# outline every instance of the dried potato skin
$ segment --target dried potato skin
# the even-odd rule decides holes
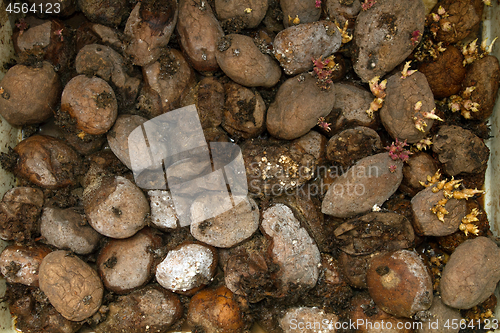
[[[1,90],[0,99],[0,113],[10,124],[15,126],[28,125],[40,123],[46,120],[53,114],[52,109],[55,108],[61,89],[61,85],[57,74],[50,63],[45,61],[41,68],[30,67],[22,65],[17,65],[11,68],[5,75],[0,83]]]
[[[445,19],[440,20],[439,24],[442,26],[444,23],[449,22],[452,27],[448,32],[439,28],[437,35],[437,40],[446,43],[453,44],[467,37],[477,26],[481,20],[483,12],[483,4],[482,0],[445,0],[439,2],[439,4],[434,7],[433,11],[435,14],[441,5],[449,16]]]
[[[444,53],[440,53],[435,61],[423,64],[419,67],[419,71],[425,75],[430,88],[436,99],[444,98],[458,93],[462,87],[462,83],[465,77],[467,71],[463,64],[463,56],[461,52],[457,47],[451,45],[446,47],[446,51]]]
[[[51,303],[61,315],[67,319],[74,321],[80,321],[90,317],[98,310],[101,305],[103,294],[103,286],[96,271],[83,261],[70,252],[59,250],[48,254],[43,260],[39,269],[39,282],[40,288],[49,299]]]
[[[374,77],[378,76],[382,76],[393,69],[409,56],[418,43],[412,43],[411,38],[413,32],[418,31],[422,34],[424,30],[425,14],[425,8],[422,0],[414,1],[386,0],[384,1],[378,1],[369,9],[365,11],[361,11],[356,20],[356,24],[354,32],[354,37],[355,51],[353,55],[353,66],[355,71],[364,82],[367,82]]]
[[[470,100],[479,104],[479,112],[471,112],[472,119],[484,121],[492,115],[495,104],[500,83],[500,65],[498,59],[493,56],[489,55],[481,59],[476,60],[468,69],[464,80],[462,84],[463,88],[471,87],[475,87],[475,89],[471,94]]]

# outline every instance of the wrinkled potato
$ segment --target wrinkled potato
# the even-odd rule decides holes
[[[43,245],[26,246],[14,245],[9,245],[4,249],[0,255],[0,271],[8,283],[18,283],[30,286],[38,287],[39,283],[38,272],[39,274],[39,267],[44,257],[52,251],[49,248]]]
[[[83,261],[70,252],[60,250],[52,252],[45,257],[42,262],[39,269],[39,284],[41,289],[58,312],[67,319],[75,321],[80,321],[90,317],[98,310],[101,305],[103,294],[103,288],[102,283],[96,271]]]
[[[10,124],[15,126],[28,125],[40,123],[46,120],[53,114],[52,109],[54,109],[58,100],[61,87],[58,76],[53,69],[51,64],[45,61],[41,68],[16,65],[9,70],[0,83],[0,113]]]
[[[88,254],[94,251],[99,246],[102,236],[88,224],[83,213],[74,208],[63,209],[46,207],[40,219],[40,230],[42,237],[44,237],[47,243],[61,249],[68,249],[78,254]]]
[[[76,120],[76,128],[88,134],[97,135],[106,133],[113,125],[117,116],[118,107],[114,91],[108,83],[102,79],[97,77],[90,78],[84,75],[79,75],[70,80],[64,88],[61,98],[61,111],[66,112]]]
[[[389,0],[377,3],[367,10],[361,11],[356,20],[354,36],[355,51],[352,58],[354,70],[363,81],[367,82],[377,76],[381,77],[393,69],[409,56],[419,42],[424,31],[425,13],[425,8],[422,1],[410,1]],[[413,32],[418,34],[416,42],[411,40]]]
[[[198,71],[203,73],[216,71],[219,67],[215,55],[217,51],[217,44],[220,38],[224,36],[224,33],[208,2],[202,1],[198,3],[191,0],[179,0],[179,18],[176,28],[180,38],[180,44],[191,66]]]
[[[85,189],[83,195],[83,202],[85,211],[90,225],[101,234],[108,237],[121,239],[130,237],[146,225],[145,217],[150,211],[149,204],[142,191],[133,183],[127,179],[121,176],[113,177],[106,176],[97,178],[89,185]]]
[[[146,228],[140,231],[130,238],[124,239],[114,239],[109,241],[101,250],[97,258],[97,269],[105,287],[110,290],[118,294],[124,294],[144,285],[150,280],[153,275],[156,262],[155,253],[162,244],[161,236],[152,229]]]
[[[449,16],[440,20],[439,23],[440,28],[437,33],[437,40],[440,41],[451,44],[458,42],[468,36],[478,25],[481,20],[483,12],[483,0],[444,0],[439,2],[439,4],[434,7],[433,12],[437,13],[439,6],[443,7],[445,11]],[[444,23],[448,23],[451,25],[451,29],[443,29]]]
[[[125,50],[126,54],[132,58],[133,65],[141,66],[145,66],[155,61],[159,58],[164,47],[168,44],[171,35],[176,25],[178,16],[178,9],[177,0],[148,0],[137,3],[130,14],[126,23],[124,31],[125,35],[129,37],[130,41]]]
[[[258,26],[266,14],[268,7],[268,0],[215,0],[215,10],[220,21],[231,20],[240,20],[243,24],[245,28],[254,28]]]
[[[20,142],[14,149],[18,156],[18,160],[13,172],[20,177],[24,178],[39,186],[46,188],[54,189],[76,184],[76,174],[80,159],[73,149],[66,145],[63,141],[50,136],[38,135],[34,135]]]
[[[332,109],[335,102],[335,86],[330,87],[330,89],[324,90],[318,86],[315,78],[309,75],[300,75],[286,80],[280,87],[274,101],[269,107],[267,113],[266,126],[269,133],[276,138],[288,140],[294,139],[302,136],[311,130],[318,123],[318,119],[327,115]]]
[[[258,87],[256,86],[270,87],[274,86],[279,80],[281,76],[281,70],[278,64],[268,55],[261,52],[254,43],[252,38],[247,36],[236,34],[230,34],[219,40],[216,56],[217,62],[223,72],[235,82],[248,87]]]

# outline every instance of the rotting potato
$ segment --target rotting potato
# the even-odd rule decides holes
[[[128,138],[132,131],[147,121],[147,119],[137,115],[120,115],[117,119],[114,125],[111,129],[107,134],[107,138],[109,146],[118,159],[129,168],[133,167],[132,166],[130,161],[129,148],[129,143]]]
[[[235,82],[248,87],[272,87],[278,82],[281,76],[281,70],[278,64],[268,55],[261,52],[254,43],[252,38],[247,36],[236,34],[229,34],[218,41],[218,49],[216,53],[217,62],[223,72]]]
[[[230,82],[224,85],[224,89],[226,97],[223,114],[222,127],[234,138],[242,138],[246,139],[259,136],[265,129],[266,107],[263,99],[260,94],[233,82]]]
[[[424,31],[425,11],[423,1],[410,1],[389,0],[381,2],[377,2],[370,8],[360,12],[357,18],[354,33],[355,51],[352,58],[354,70],[363,81],[367,82],[377,76],[381,77],[393,69],[409,56],[419,42]],[[417,40],[413,41],[413,34],[417,34]]]
[[[76,120],[76,128],[88,134],[95,135],[105,134],[113,125],[117,116],[118,106],[114,91],[108,83],[102,79],[97,77],[88,77],[84,75],[79,75],[70,80],[64,88],[61,98],[61,111],[67,113]]]
[[[44,61],[42,67],[30,67],[23,65],[17,65],[9,69],[0,83],[0,113],[10,124],[15,126],[28,125],[40,123],[46,120],[53,114],[52,109],[54,109],[59,98],[61,87],[58,76],[50,63]]]
[[[210,283],[213,279],[216,272],[218,258],[216,249],[210,246],[200,243],[186,242],[169,251],[165,258],[156,268],[156,279],[159,284],[170,291],[186,295],[192,295]]]
[[[39,229],[38,218],[44,204],[44,196],[42,190],[37,188],[25,187],[16,187],[6,192],[0,203],[0,238],[4,240],[13,240],[17,242],[21,242],[29,239],[33,235],[38,233]]]
[[[37,244],[33,246],[29,245],[25,246],[15,245],[10,245],[5,248],[0,255],[0,271],[8,283],[20,283],[25,285],[38,287],[39,283],[38,277],[39,267],[44,257],[52,251],[46,246]]]
[[[90,226],[87,222],[83,212],[75,208],[61,209],[57,208],[45,207],[40,220],[40,230],[41,236],[45,239],[47,243],[61,249],[68,249],[78,254],[84,255],[92,252],[97,249],[102,238],[102,236]]]
[[[266,14],[268,7],[268,0],[215,0],[215,9],[219,20],[223,22],[227,20],[237,20],[241,21],[245,28],[254,28],[258,26]]]
[[[118,158],[111,150],[104,150],[91,155],[88,158],[90,165],[86,174],[82,178],[80,182],[83,188],[88,186],[97,178],[103,176],[110,176],[117,175],[126,176],[130,171]]]
[[[470,131],[457,126],[442,126],[434,137],[432,149],[434,153],[438,155],[439,162],[443,164],[443,169],[449,176],[455,176],[461,173],[478,173],[482,172],[486,169],[489,156],[489,149],[480,138]]]
[[[500,65],[498,59],[491,55],[475,61],[467,70],[467,73],[462,85],[464,88],[475,87],[471,94],[470,99],[473,103],[479,103],[478,107],[479,111],[470,113],[472,119],[480,120],[483,121],[488,119],[491,115],[497,99],[497,94],[500,83]]]
[[[224,286],[214,289],[205,289],[199,292],[192,297],[187,314],[188,323],[196,329],[199,328],[208,333],[242,333],[246,325],[246,323],[241,309],[237,302],[233,299],[233,293]]]
[[[438,55],[436,59],[432,62],[421,64],[419,67],[419,71],[423,73],[426,77],[431,90],[437,100],[438,99],[451,96],[458,93],[462,87],[462,83],[465,77],[467,71],[463,64],[463,55],[457,47],[451,45],[447,47],[445,52]]]
[[[301,23],[308,23],[317,21],[320,17],[321,11],[321,7],[316,7],[316,0],[281,0],[279,3],[283,12],[283,23],[286,28],[293,25]]]
[[[381,254],[378,252],[367,255],[356,255],[352,256],[342,251],[341,250],[339,257],[339,265],[341,270],[343,274],[346,278],[350,286],[360,289],[367,289],[366,273],[369,267],[371,260],[376,256]]]
[[[422,260],[417,253],[407,250],[399,250],[373,258],[367,273],[367,284],[370,295],[378,306],[384,311],[397,317],[404,317],[409,318],[419,311],[427,310],[432,304],[433,295],[432,280]]]
[[[180,104],[182,99],[196,84],[194,71],[183,56],[180,51],[173,49],[164,49],[158,61],[143,67],[143,72],[145,87],[143,100],[139,99],[140,107],[144,104],[151,104],[148,118],[152,118],[181,106]],[[158,110],[154,100],[157,94],[160,107]]]
[[[500,278],[499,262],[500,260],[500,252],[497,245],[491,239],[484,237],[478,237],[466,241],[457,247],[450,257],[443,271],[440,286],[440,290],[443,303],[451,307],[459,309],[468,309],[484,301],[493,293]]]
[[[387,86],[386,90],[387,96],[380,111],[380,116],[382,123],[391,136],[402,141],[406,140],[410,143],[415,143],[422,139],[429,133],[435,119],[424,116],[434,112],[435,106],[434,97],[424,74],[417,72],[405,78],[398,71],[387,79]]]
[[[83,202],[86,215],[90,225],[101,234],[113,238],[121,239],[130,237],[146,225],[145,217],[150,211],[149,204],[143,193],[134,183],[123,177],[119,176],[115,177],[104,176],[97,178],[89,185],[85,189],[83,195]]]
[[[262,215],[261,230],[266,237],[272,239],[272,243],[269,247],[268,250],[273,262],[279,266],[276,278],[278,279],[280,287],[275,292],[275,297],[285,297],[289,290],[292,284],[294,287],[294,292],[302,292],[312,288],[316,285],[319,275],[319,268],[321,259],[319,250],[314,241],[300,224],[299,220],[295,217],[292,210],[287,206],[283,204],[276,204],[263,211]]]
[[[278,33],[273,43],[275,57],[280,63],[287,75],[295,75],[312,69],[314,64],[311,59],[325,58],[334,53],[340,48],[342,37],[336,26],[333,22],[322,21],[290,27]]]
[[[122,21],[128,16],[130,12],[129,3],[127,0],[78,0],[78,5],[84,14],[90,21],[102,24],[113,26],[119,26]]]
[[[201,80],[193,90],[194,98],[194,103],[188,103],[191,104],[195,104],[197,109],[200,121],[203,129],[214,128],[221,125],[223,115],[225,94],[223,84],[213,77],[206,77]],[[186,101],[183,101],[183,105],[187,105]]]
[[[133,64],[140,66],[145,66],[155,61],[159,58],[164,47],[168,44],[171,35],[176,25],[178,16],[178,9],[177,0],[148,0],[137,3],[130,14],[126,23],[124,31],[125,35],[129,37],[130,41],[125,50],[126,54],[132,58]]]
[[[55,189],[76,184],[76,176],[80,162],[79,156],[75,153],[73,149],[66,145],[62,140],[48,136],[40,135],[34,135],[22,141],[14,148],[14,152],[18,154],[18,158],[17,163],[14,168],[14,173],[18,176],[26,179],[39,186],[51,189]]]
[[[316,79],[309,75],[299,75],[286,80],[280,87],[274,101],[269,107],[267,113],[266,126],[269,133],[276,138],[289,140],[301,137],[317,125],[319,118],[328,115],[332,109],[335,102],[335,85],[325,91],[316,84]]]
[[[138,94],[141,83],[139,78],[128,75],[124,62],[124,58],[110,47],[97,44],[90,44],[81,48],[76,57],[75,62],[76,71],[80,74],[91,75],[96,75],[105,80],[112,83],[116,89],[115,93],[119,102],[125,105],[133,105]]]
[[[119,333],[126,332],[133,333],[156,332],[166,332],[170,326],[180,319],[183,313],[183,309],[182,304],[176,295],[156,285],[148,285],[148,286],[138,289],[127,295],[119,296],[116,301],[109,304],[109,309],[105,321],[96,326],[95,333]]]
[[[326,156],[328,160],[342,167],[346,170],[358,160],[371,155],[382,149],[380,137],[375,131],[367,127],[363,127],[359,126],[352,129],[345,130],[331,137],[326,148]]]
[[[109,290],[118,294],[124,294],[145,285],[152,278],[157,261],[155,254],[162,244],[161,236],[154,229],[144,228],[133,236],[126,239],[111,239],[101,250],[97,258],[97,269],[105,287]]]
[[[103,294],[103,288],[102,283],[96,271],[83,261],[70,252],[60,250],[52,252],[45,257],[42,262],[39,269],[39,284],[41,289],[58,312],[67,319],[75,321],[80,321],[90,317],[98,310],[101,305]]]
[[[210,5],[207,1],[194,2],[191,0],[179,0],[179,17],[176,29],[180,38],[180,44],[182,49],[186,55],[187,59],[194,69],[202,73],[209,73],[218,70],[219,66],[216,59],[217,45],[220,38],[225,35],[217,19],[213,13]]]

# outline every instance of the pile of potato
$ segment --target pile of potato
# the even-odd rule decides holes
[[[19,186],[8,191],[0,202],[0,238],[11,242],[0,255],[0,271],[7,282],[6,300],[21,332],[71,333],[87,329],[100,333],[129,332],[164,332],[188,327],[196,332],[231,333],[247,332],[255,322],[268,333],[337,330],[348,322],[392,323],[392,332],[428,332],[428,323],[461,320],[482,329],[497,304],[493,292],[500,278],[500,251],[491,232],[481,199],[489,151],[484,142],[490,136],[487,121],[492,113],[500,81],[500,66],[487,44],[476,40],[485,6],[482,0],[407,0],[54,0],[60,10],[57,14],[32,13],[16,21],[12,40],[17,54],[0,84],[0,113],[10,125],[23,127],[25,139],[0,155],[1,166],[18,177]],[[193,182],[181,187],[183,193],[196,199],[193,205],[173,195],[173,183],[164,188],[152,167],[132,173],[138,159],[130,154],[129,137],[136,128],[148,128],[149,142],[182,146],[197,128],[188,121],[176,124],[183,135],[171,138],[166,127],[146,125],[153,118],[194,103],[206,142],[236,143],[241,149],[249,194],[233,193],[234,205],[215,217],[206,217],[204,208],[220,204],[223,199],[209,182],[201,193]],[[164,160],[171,181],[194,180],[218,169],[216,155],[230,163],[235,155],[213,147],[210,159],[186,159],[180,163]],[[140,152],[141,163],[164,151]],[[186,226],[177,209],[182,209],[193,222]],[[377,332],[368,326],[356,326],[359,332]],[[38,0],[27,0],[30,7],[42,9]]]

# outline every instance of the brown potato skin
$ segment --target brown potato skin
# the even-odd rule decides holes
[[[26,179],[39,186],[51,189],[55,189],[76,184],[75,170],[80,159],[73,149],[68,146],[61,140],[53,137],[41,135],[34,135],[20,142],[13,150],[19,154],[18,162],[14,170],[15,174]]]
[[[298,16],[300,23],[308,23],[316,21],[320,18],[321,8],[316,8],[315,0],[281,0],[280,5],[283,12],[283,23],[286,28],[295,24],[291,21]],[[290,21],[289,16],[291,19]]]
[[[20,283],[25,285],[38,287],[39,283],[38,276],[39,266],[45,256],[52,251],[46,246],[37,244],[33,246],[9,245],[3,250],[0,256],[0,270],[8,283]]]
[[[216,59],[222,71],[235,82],[248,87],[258,87],[256,86],[270,87],[274,86],[279,80],[281,76],[281,70],[278,64],[268,55],[261,53],[254,43],[252,38],[247,36],[236,34],[231,34],[224,37],[223,41],[219,41],[218,51],[216,53]]]
[[[451,23],[452,27],[451,31],[444,31],[443,29],[439,29],[437,35],[437,40],[449,44],[453,44],[467,37],[477,26],[481,20],[484,6],[481,0],[444,0],[434,7],[433,11],[435,14],[441,5],[449,16],[446,18],[439,21],[440,26],[447,22]]]
[[[102,79],[97,77],[88,78],[84,75],[79,75],[70,80],[65,87],[61,97],[61,111],[67,112],[71,117],[76,119],[76,128],[81,130],[88,134],[95,135],[105,134],[111,127],[115,121],[117,116],[118,107],[114,91],[108,83]]]
[[[22,65],[17,65],[11,68],[3,78],[0,84],[2,91],[0,95],[0,113],[11,125],[18,126],[40,123],[46,120],[51,116],[59,98],[61,87],[58,76],[53,69],[51,64],[47,62],[43,62],[42,68],[29,67]]]
[[[81,321],[93,315],[100,308],[103,294],[103,288],[102,283],[96,271],[83,261],[70,252],[60,250],[48,254],[41,263],[39,271],[39,280],[40,288],[49,299],[51,303],[61,315],[67,319],[75,321]]]
[[[254,28],[258,26],[266,14],[268,7],[268,0],[215,0],[215,7],[217,15],[220,21],[235,19],[240,19],[245,24],[246,28]],[[252,9],[249,13],[245,11],[248,7]]]
[[[213,72],[220,68],[215,57],[218,40],[225,35],[217,19],[213,13],[210,5],[206,2],[200,5],[190,0],[179,0],[179,17],[176,29],[180,37],[180,41],[181,47],[187,59],[193,67],[193,68],[202,73]]]

